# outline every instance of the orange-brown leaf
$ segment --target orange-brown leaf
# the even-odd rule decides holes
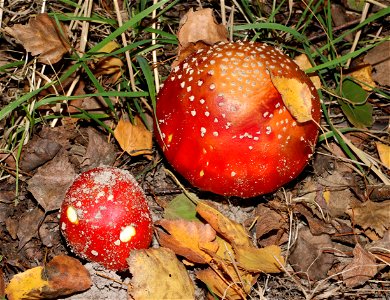
[[[123,150],[130,154],[132,156],[144,155],[145,154],[147,155],[152,153],[152,133],[146,128],[141,119],[138,116],[134,118],[134,124],[124,119],[120,119],[117,126],[114,131],[114,136]]]
[[[228,218],[222,214],[217,210],[208,205],[204,202],[199,202],[196,208],[199,215],[204,219],[222,236],[228,241],[232,244],[240,246],[248,246],[252,245],[251,239],[250,239],[246,230],[242,225]]]
[[[38,61],[47,64],[53,64],[59,61],[63,56],[66,53],[70,50],[70,46],[66,36],[66,29],[61,23],[61,28],[58,27],[56,21],[50,17],[47,13],[39,14],[34,18],[30,19],[29,23],[25,25],[17,24],[12,27],[13,28],[8,27],[4,30],[10,35],[19,40],[26,50],[34,56],[39,55]]]
[[[382,143],[377,142],[376,145],[379,156],[382,163],[389,169],[390,169],[390,146],[387,145]]]
[[[184,257],[188,260],[195,263],[207,263],[211,260],[211,256],[201,249],[205,247],[208,251],[215,252],[218,250],[218,244],[214,242],[216,237],[216,233],[211,226],[197,221],[175,220],[162,219],[155,224],[162,226],[169,234],[164,233],[162,230],[159,230],[158,237],[160,244],[165,247],[169,248],[175,252],[175,253]]]

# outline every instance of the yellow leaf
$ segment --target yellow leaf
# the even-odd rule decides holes
[[[281,95],[283,101],[285,105],[289,111],[296,120],[301,123],[306,122],[312,120],[311,110],[312,108],[312,95],[309,86],[305,83],[303,83],[294,78],[288,78],[281,76],[271,76],[271,80],[275,87]]]
[[[251,239],[250,239],[246,230],[242,225],[228,218],[223,215],[217,210],[208,205],[204,202],[200,201],[197,206],[196,209],[199,215],[204,219],[222,236],[228,241],[233,244],[241,246],[247,246],[252,245]]]
[[[161,248],[153,249],[149,249],[135,250],[131,251],[128,261],[130,271],[133,275],[129,289],[129,294],[131,299],[143,300],[162,299],[195,299],[194,292],[194,286],[183,264],[179,262],[174,253],[170,250],[166,248]]]
[[[121,148],[132,156],[145,155],[143,154],[150,155],[152,152],[152,133],[146,128],[141,119],[138,116],[134,118],[134,124],[126,120],[122,119],[119,121],[117,126],[114,131],[114,136],[118,142]]]
[[[114,41],[110,41],[110,42],[106,44],[97,51],[97,52],[110,53],[117,49],[119,49],[119,44]],[[96,55],[96,57],[100,57],[104,55],[100,54],[98,55]]]
[[[36,267],[19,274],[17,274],[13,277],[8,285],[5,290],[7,296],[9,300],[34,299],[34,296],[39,297],[40,294],[43,288],[48,286],[49,282],[43,279],[42,278],[42,273],[43,267],[39,266],[41,267]]]
[[[367,65],[365,66],[360,68],[348,74],[351,76],[356,79],[358,84],[365,90],[368,91],[372,91],[372,89],[376,87],[376,85],[372,77],[372,69],[371,65]]]
[[[381,161],[389,170],[390,168],[390,146],[387,145],[382,143],[376,143],[377,150]]]
[[[237,262],[240,267],[248,271],[253,272],[276,273],[283,271],[281,265],[284,265],[284,259],[281,255],[281,251],[280,247],[275,245],[271,245],[264,248],[259,249],[254,247],[234,247]]]
[[[294,62],[299,66],[301,70],[305,71],[308,69],[312,68],[313,66],[305,53],[302,54],[294,58]],[[313,83],[316,89],[320,89],[322,85],[319,76],[315,74],[308,74],[309,77]]]

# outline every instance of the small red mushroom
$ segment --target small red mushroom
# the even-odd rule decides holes
[[[307,75],[287,56],[278,49],[264,43],[242,42],[219,43],[202,49],[191,54],[172,70],[158,96],[156,111],[156,117],[158,124],[155,129],[157,140],[170,164],[193,185],[201,189],[228,196],[250,197],[272,192],[293,179],[304,169],[313,153],[318,135],[318,124],[320,120],[320,102],[316,89]],[[283,102],[282,96],[273,83],[275,77],[291,82],[296,82],[303,86],[302,94],[308,95],[309,109],[309,121],[299,122],[293,116]]]
[[[143,192],[132,175],[127,171],[110,167],[98,167],[83,173],[77,177],[67,192],[61,208],[60,221],[61,232],[72,250],[81,257],[99,263],[110,270],[124,270],[127,266],[126,259],[129,255],[131,250],[146,248],[150,245],[152,237],[152,224],[150,212]]]

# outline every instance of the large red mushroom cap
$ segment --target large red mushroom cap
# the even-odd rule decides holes
[[[152,237],[152,224],[150,212],[143,192],[132,175],[127,171],[110,167],[99,167],[83,173],[77,177],[67,192],[61,208],[60,221],[61,231],[72,250],[81,257],[101,264],[110,270],[124,270],[127,266],[126,259],[129,255],[131,250],[146,248],[150,245]]]
[[[263,43],[241,42],[218,44],[200,49],[190,55],[172,70],[158,96],[156,111],[157,124],[156,129],[157,140],[170,164],[193,185],[199,188],[219,194],[231,196],[250,197],[271,192],[295,178],[306,166],[314,150],[318,134],[318,125],[320,118],[320,102],[316,90],[308,76],[287,56],[278,49]],[[300,96],[301,90],[290,89],[295,82],[302,87],[302,96],[309,98],[309,120],[301,122],[294,118],[282,99],[282,95],[275,86],[276,82],[288,85],[283,87],[284,93]]]

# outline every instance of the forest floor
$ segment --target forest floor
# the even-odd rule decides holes
[[[197,299],[390,299],[390,5],[389,1],[345,1],[334,3],[330,1],[192,1],[78,1],[0,1],[0,238],[0,299],[15,299],[8,285],[13,277],[43,265],[60,255],[66,255],[79,259],[91,275],[92,287],[69,296],[57,294],[60,299],[147,299],[146,295],[139,297],[135,282],[137,270],[122,272],[109,271],[100,265],[83,260],[71,252],[60,232],[59,211],[64,196],[76,175],[98,166],[113,166],[130,171],[145,192],[154,223],[167,217],[167,210],[180,210],[169,203],[185,198],[182,202],[191,207],[190,197],[207,201],[227,218],[236,222],[246,230],[254,248],[280,249],[281,264],[270,272],[249,270],[237,265],[232,255],[231,267],[238,273],[239,283],[225,270],[219,272],[234,289],[221,296],[215,287],[199,279],[199,272],[215,266],[211,262],[203,264],[189,262],[187,257],[177,256],[181,266],[185,266]],[[247,199],[220,196],[202,191],[192,186],[171,167],[147,128],[152,128],[157,92],[169,73],[177,54],[179,21],[191,9],[212,8],[217,23],[226,24],[229,39],[262,41],[276,46],[293,58],[301,54],[309,56],[312,64],[311,75],[317,75],[322,108],[321,128],[315,152],[308,165],[297,178],[273,193]],[[116,130],[119,121],[137,119],[144,125],[127,127],[123,134]],[[158,235],[163,229],[156,223],[152,246],[156,249],[162,245]],[[150,147],[145,150],[134,139],[140,139]],[[43,13],[49,15],[35,23],[30,22]],[[243,283],[241,274],[245,274],[251,283]]]

